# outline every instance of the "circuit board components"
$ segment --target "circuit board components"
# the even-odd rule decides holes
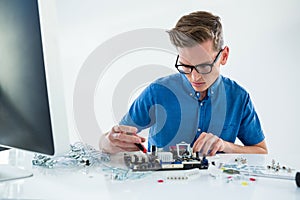
[[[135,171],[148,171],[171,170],[184,170],[197,168],[200,169],[208,169],[209,163],[204,155],[201,159],[198,153],[192,153],[192,150],[189,144],[183,142],[175,146],[177,147],[170,147],[170,151],[157,151],[155,146],[151,147],[152,152],[146,154],[130,153],[124,153],[124,161],[127,167]]]

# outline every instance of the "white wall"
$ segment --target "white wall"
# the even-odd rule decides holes
[[[230,58],[222,73],[234,79],[249,91],[260,117],[265,133],[268,146],[271,153],[284,156],[290,152],[296,152],[299,144],[298,127],[300,107],[298,103],[300,99],[298,86],[300,81],[297,77],[300,71],[298,61],[300,54],[300,40],[299,36],[300,24],[300,2],[296,0],[278,1],[271,0],[263,1],[256,0],[247,2],[236,0],[207,0],[203,1],[195,0],[184,1],[174,0],[161,1],[157,0],[148,1],[134,0],[123,1],[75,0],[58,0],[57,4],[60,36],[60,50],[64,74],[68,105],[69,124],[72,132],[78,134],[75,126],[73,108],[73,94],[75,82],[79,71],[90,54],[100,45],[112,37],[127,31],[143,28],[157,28],[168,29],[172,28],[181,16],[197,10],[207,10],[222,17],[224,30],[225,42],[230,48]],[[102,105],[95,105],[97,120],[101,120],[101,129],[106,131],[116,123],[111,113],[111,106],[112,92],[117,82],[128,68],[124,67],[121,74],[116,70],[106,74],[102,81],[102,85],[98,86],[98,94],[94,94],[97,102]],[[151,58],[156,64],[162,63],[172,68],[175,56],[168,55],[162,56],[157,51],[152,53],[157,55]],[[117,62],[124,64],[136,61],[135,65],[143,65],[151,63],[147,58],[139,55],[128,60],[124,57]],[[151,52],[147,54],[151,56]]]

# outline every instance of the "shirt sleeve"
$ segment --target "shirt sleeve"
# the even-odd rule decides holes
[[[149,85],[138,97],[132,104],[129,110],[121,120],[118,124],[123,125],[133,126],[137,128],[139,133],[142,129],[145,129],[149,127],[153,124],[155,119],[153,116],[152,110],[150,109],[153,104],[153,102],[151,92],[152,94],[151,89],[152,85]]]
[[[243,144],[248,146],[257,144],[263,141],[265,138],[263,131],[261,127],[260,121],[253,105],[250,98],[249,94],[247,94],[243,111],[243,116],[241,122],[240,128],[238,134],[238,138],[240,139]]]

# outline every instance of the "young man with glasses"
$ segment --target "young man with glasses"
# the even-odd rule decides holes
[[[158,79],[149,85],[133,103],[128,112],[117,126],[112,127],[111,131],[101,137],[100,142],[100,148],[111,153],[123,151],[139,151],[137,144],[143,143],[146,139],[135,134],[144,129],[149,128],[148,147],[154,145],[165,150],[183,141],[190,144],[194,152],[200,152],[206,155],[214,155],[218,152],[233,153],[267,153],[265,138],[259,120],[248,93],[235,82],[225,77],[220,74],[220,65],[226,65],[229,53],[229,48],[223,45],[223,36],[220,18],[208,12],[200,11],[183,16],[172,30],[168,31],[171,41],[178,51],[175,66],[179,73]],[[238,137],[243,145],[233,144]]]

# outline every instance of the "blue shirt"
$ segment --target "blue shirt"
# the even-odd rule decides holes
[[[216,135],[226,141],[234,143],[237,137],[245,145],[254,145],[264,140],[264,136],[259,119],[248,94],[245,90],[235,82],[227,78],[220,75],[208,90],[207,95],[201,102],[199,99],[200,93],[195,91],[188,80],[185,75],[178,73],[158,79],[149,85],[132,104],[128,112],[122,119],[120,124],[133,126],[137,127],[139,131],[150,127],[149,131],[148,146],[155,145],[158,147],[166,149],[183,141],[192,145],[202,132],[208,132]]]

